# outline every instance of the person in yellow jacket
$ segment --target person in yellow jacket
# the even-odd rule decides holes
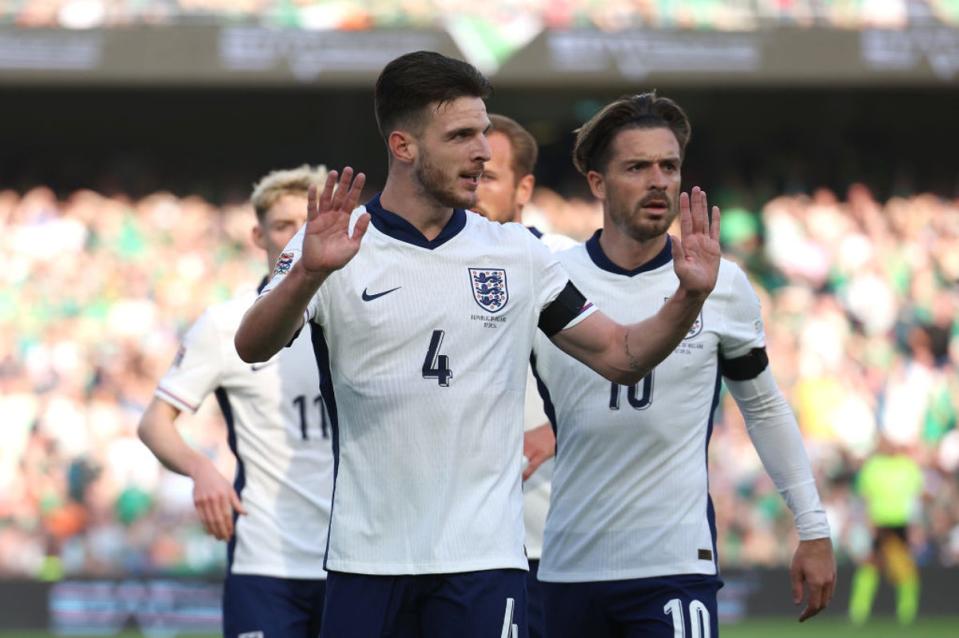
[[[909,526],[919,512],[920,497],[923,490],[923,476],[919,464],[887,438],[882,437],[873,456],[865,462],[856,479],[856,490],[866,503],[868,516],[874,529],[873,551],[864,563],[858,567],[853,577],[849,611],[851,621],[859,626],[869,619],[880,578],[880,568],[895,588],[897,620],[903,625],[910,624],[915,618],[918,609],[920,590],[919,573],[909,548],[907,536]]]

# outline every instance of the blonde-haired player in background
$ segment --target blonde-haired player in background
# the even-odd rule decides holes
[[[258,291],[252,289],[228,301],[210,307],[187,331],[175,360],[160,382],[139,426],[140,438],[168,469],[193,479],[195,507],[208,534],[228,542],[228,562],[223,604],[224,636],[315,638],[320,630],[325,593],[324,559],[333,479],[333,461],[328,420],[324,411],[310,330],[303,331],[291,344],[265,363],[250,365],[239,359],[233,344],[234,333],[248,307],[255,301]],[[256,185],[251,199],[258,219],[252,231],[254,243],[266,251],[268,272],[285,272],[292,264],[291,256],[281,251],[307,218],[307,189],[326,180],[326,169],[305,167],[271,172]],[[189,447],[173,424],[182,411],[194,413],[209,394],[214,394],[226,420],[228,441],[238,464],[232,485],[203,454]]]

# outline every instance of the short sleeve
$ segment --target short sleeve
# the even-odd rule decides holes
[[[720,338],[722,357],[727,360],[735,359],[746,356],[755,349],[763,349],[765,345],[765,337],[759,298],[743,271],[737,266],[731,265],[734,270],[729,287],[729,292],[722,307],[724,328]]]
[[[217,387],[220,381],[223,364],[221,337],[213,317],[212,313],[209,309],[187,331],[171,366],[162,378],[154,395],[182,411],[196,412],[205,398]]]
[[[304,224],[291,239],[281,253],[274,268],[269,281],[260,294],[261,298],[278,285],[288,274],[294,265],[301,257],[305,228]],[[312,297],[304,313],[304,324],[316,318],[319,313],[322,285],[319,291]]]
[[[539,311],[539,325],[548,336],[576,325],[596,310],[576,288],[571,281],[565,269],[553,253],[541,242],[530,235],[531,272],[533,279],[532,285],[536,295],[536,306]]]

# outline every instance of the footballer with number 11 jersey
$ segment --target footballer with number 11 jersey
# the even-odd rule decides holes
[[[154,399],[141,421],[140,437],[166,466],[193,479],[195,506],[207,531],[227,544],[228,561],[223,600],[223,629],[225,638],[283,636],[289,638],[315,638],[321,628],[327,576],[323,564],[333,479],[330,421],[321,398],[311,336],[308,330],[267,361],[250,365],[240,359],[232,342],[243,315],[257,298],[257,291],[250,290],[226,302],[210,306],[185,334],[177,358],[158,384]],[[268,264],[275,273],[285,272],[292,265],[292,256],[280,251],[305,220],[308,186],[325,177],[325,170],[306,167],[271,172],[255,188],[252,199],[257,218],[253,241],[266,250]],[[226,421],[229,446],[237,460],[233,487],[204,455],[188,447],[172,423],[180,412],[194,413],[209,394],[214,394]]]

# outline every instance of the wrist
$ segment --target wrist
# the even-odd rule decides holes
[[[304,286],[309,288],[314,292],[331,273],[324,270],[308,270],[302,261],[297,261],[292,268],[288,276]]]
[[[195,481],[205,466],[210,463],[209,459],[200,453],[194,451],[189,460],[185,469],[188,476]]]
[[[701,306],[705,301],[709,295],[709,291],[697,291],[689,289],[680,284],[672,298],[678,303],[693,306]]]

